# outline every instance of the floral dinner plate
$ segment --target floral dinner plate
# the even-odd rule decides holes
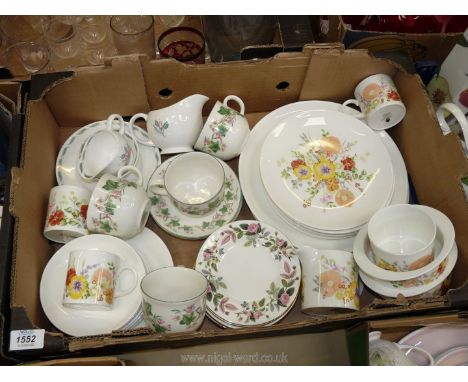
[[[388,152],[377,134],[361,121],[344,113],[333,111],[317,111],[309,112],[306,117],[292,116],[281,121],[266,138],[262,148],[260,162],[260,171],[263,183],[271,199],[284,214],[306,226],[323,231],[336,231],[353,229],[367,223],[374,212],[390,203],[394,180],[393,167]]]
[[[168,196],[158,195],[153,193],[149,193],[152,205],[150,213],[152,217],[159,226],[168,233],[178,238],[195,240],[205,238],[222,226],[236,219],[240,211],[242,204],[242,193],[238,178],[232,169],[224,162],[219,160],[223,166],[226,175],[224,200],[221,203],[213,212],[203,216],[190,216],[181,212],[174,204]],[[176,156],[168,159],[159,167],[153,175],[159,177],[163,176],[168,166]]]
[[[199,251],[195,266],[209,281],[209,287],[207,297],[207,310],[209,317],[222,326],[241,327],[249,326],[270,325],[284,316],[294,303],[298,295],[301,277],[300,263],[294,252],[294,248],[287,238],[275,228],[267,224],[256,221],[245,220],[231,223],[214,232],[205,242]]]

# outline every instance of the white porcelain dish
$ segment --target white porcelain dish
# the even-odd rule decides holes
[[[441,212],[428,206],[417,206],[431,216],[437,227],[437,235],[438,239],[442,244],[440,251],[436,255],[434,261],[421,268],[412,271],[402,272],[396,272],[384,269],[376,265],[372,258],[372,253],[367,233],[367,225],[361,229],[355,239],[354,243],[353,254],[356,262],[361,270],[367,274],[377,279],[389,281],[399,281],[406,280],[421,276],[435,268],[447,258],[453,246],[455,239],[455,233],[453,225],[448,217]]]
[[[195,269],[202,273],[209,280],[209,286],[207,298],[207,309],[210,317],[224,326],[237,327],[268,325],[283,317],[294,303],[298,295],[301,278],[301,269],[299,260],[294,253],[294,248],[286,237],[274,227],[254,220],[246,220],[231,223],[214,232],[205,242],[199,251],[195,265]]]
[[[352,251],[354,237],[337,240],[331,240],[315,237],[300,231],[283,219],[279,212],[266,195],[266,191],[261,180],[260,169],[260,148],[266,137],[277,124],[286,117],[300,113],[305,115],[312,110],[340,110],[341,104],[323,101],[304,101],[283,106],[270,113],[257,123],[253,129],[241,154],[239,162],[239,178],[245,199],[256,219],[271,224],[280,230],[297,246],[309,245],[321,249],[338,249]],[[382,131],[378,133],[390,155],[395,174],[395,189],[391,204],[402,203],[408,203],[409,191],[406,168],[402,156],[394,142],[386,132]],[[351,115],[359,114],[353,109],[347,108]]]
[[[64,289],[70,251],[81,249],[97,249],[116,254],[121,258],[121,267],[130,266],[137,270],[139,281],[145,276],[145,267],[140,257],[130,245],[119,239],[112,236],[99,234],[80,237],[64,245],[51,257],[43,272],[40,287],[40,299],[44,312],[53,325],[66,334],[77,337],[106,334],[124,327],[131,319],[137,315],[141,304],[141,293],[139,288],[135,288],[131,293],[115,300],[112,310],[108,311],[90,311],[65,308],[62,304]],[[125,287],[127,281],[122,274],[122,286]]]
[[[56,177],[58,185],[71,185],[83,187],[91,191],[93,190],[98,180],[87,182],[82,179],[77,170],[77,164],[82,146],[86,139],[97,131],[106,129],[106,121],[98,121],[85,126],[81,128],[71,135],[62,146],[57,157],[56,164]],[[161,162],[160,154],[158,149],[148,144],[139,143],[140,158],[135,166],[142,172],[143,178],[143,185],[145,189],[151,176]],[[149,140],[147,132],[136,126],[134,131],[140,142]],[[128,123],[125,123],[126,136],[130,137],[129,127]],[[135,180],[130,177],[129,179]]]
[[[263,183],[271,199],[283,213],[312,229],[337,231],[353,229],[367,223],[374,213],[388,203],[393,189],[394,177],[390,157],[383,143],[375,132],[362,122],[342,112],[316,110],[308,112],[306,116],[299,114],[288,117],[280,121],[267,136],[262,147],[260,159],[260,171]]]

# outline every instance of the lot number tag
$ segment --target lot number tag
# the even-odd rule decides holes
[[[36,329],[34,330],[16,330],[10,332],[10,351],[17,351],[35,349],[42,349],[44,346],[44,341],[45,329]]]

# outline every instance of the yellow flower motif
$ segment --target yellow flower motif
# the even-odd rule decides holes
[[[88,287],[88,283],[86,277],[82,275],[76,275],[74,276],[73,276],[70,282],[67,287],[68,292],[69,296],[73,299],[80,299],[87,289]]]
[[[296,177],[302,180],[307,180],[311,178],[312,176],[312,170],[310,167],[310,166],[303,164],[304,165],[300,165],[293,169],[293,171]]]
[[[316,177],[318,181],[326,180],[334,178],[336,168],[334,163],[327,159],[323,157],[322,157],[318,163],[314,164],[314,172]]]

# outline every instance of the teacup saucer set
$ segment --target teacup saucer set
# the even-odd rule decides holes
[[[206,316],[221,327],[234,328],[271,325],[284,319],[301,295],[302,313],[321,316],[360,309],[360,279],[372,291],[382,297],[436,296],[444,293],[457,259],[454,228],[446,215],[429,207],[410,205],[406,167],[400,152],[385,130],[401,121],[406,111],[391,77],[379,74],[365,79],[356,87],[354,99],[341,104],[322,101],[296,102],[279,108],[266,115],[250,132],[242,100],[233,94],[217,102],[204,123],[201,111],[208,98],[197,93],[163,109],[134,115],[127,124],[120,115],[113,114],[106,120],[84,126],[69,137],[58,153],[56,171],[58,186],[51,189],[44,233],[49,240],[64,244],[51,258],[42,275],[40,294],[42,306],[51,323],[64,333],[74,336],[96,335],[148,326],[157,333],[166,334],[198,330]],[[155,233],[145,227],[149,216],[167,233],[179,239],[192,240],[205,239],[194,259],[194,269],[174,266],[168,247]],[[236,220],[244,198],[256,220]],[[240,155],[239,178],[226,162]],[[146,122],[146,130],[134,124],[140,118]],[[161,155],[176,154],[161,162]],[[349,104],[357,105],[361,111],[351,108]]]

